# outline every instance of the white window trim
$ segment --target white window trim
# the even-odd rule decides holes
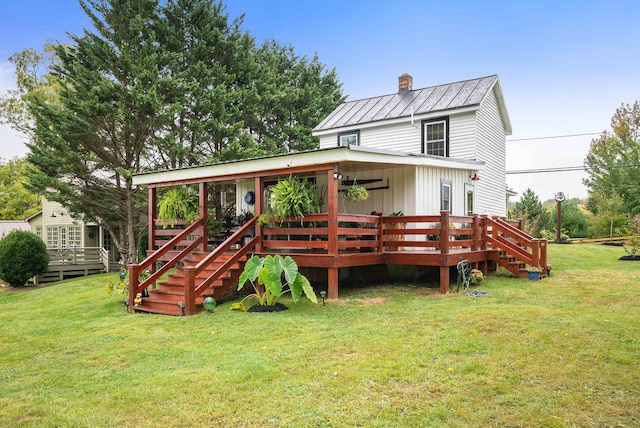
[[[339,147],[345,147],[349,145],[354,145],[359,146],[360,144],[360,131],[358,130],[354,130],[356,131],[351,131],[347,132],[339,133],[337,139],[337,143]],[[343,144],[343,139],[347,137],[354,137],[355,135],[355,143],[353,144]]]
[[[435,156],[449,157],[449,119],[450,118],[446,117],[431,119],[422,121],[422,154],[429,154]],[[426,129],[430,126],[437,125],[442,123],[444,126],[444,136],[442,140],[441,139],[428,141],[427,138],[428,133]],[[429,153],[428,146],[430,144],[435,144],[438,143],[442,143],[444,150],[444,154],[435,154]]]
[[[441,211],[445,211],[452,212],[452,181],[448,179],[442,179],[440,189],[441,203],[440,207]],[[445,199],[445,192],[445,188],[448,188],[448,200]],[[448,209],[445,208],[445,200],[448,202]]]

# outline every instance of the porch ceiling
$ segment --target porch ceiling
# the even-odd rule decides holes
[[[426,166],[474,171],[482,170],[485,162],[469,160],[461,160],[428,155],[412,154],[353,146],[332,148],[252,159],[226,162],[217,164],[145,173],[133,176],[133,185],[147,185],[151,187],[161,187],[179,184],[205,182],[219,182],[245,178],[265,177],[334,169],[334,164],[342,171],[349,171],[356,168],[360,171],[370,169],[390,168],[406,166]]]

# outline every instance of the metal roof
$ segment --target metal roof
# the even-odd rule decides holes
[[[316,127],[313,131],[320,131],[367,123],[435,112],[460,108],[479,106],[481,102],[498,80],[497,74],[485,77],[451,83],[371,98],[345,102],[339,106]]]
[[[6,221],[2,220],[4,221],[0,221],[0,239],[8,234],[14,230],[30,231],[30,224],[25,221]]]

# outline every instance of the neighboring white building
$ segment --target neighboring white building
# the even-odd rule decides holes
[[[497,75],[419,89],[412,89],[412,77],[406,73],[399,77],[398,93],[346,102],[337,108],[314,129],[313,134],[319,137],[321,149],[347,145],[392,152],[400,152],[413,156],[432,158],[439,166],[430,165],[373,171],[349,171],[349,180],[383,180],[375,183],[402,183],[402,193],[396,197],[375,192],[364,204],[358,203],[361,211],[383,209],[385,213],[401,210],[406,214],[433,214],[446,209],[454,215],[485,214],[506,215],[505,198],[506,181],[505,174],[505,136],[512,134],[511,125]]]

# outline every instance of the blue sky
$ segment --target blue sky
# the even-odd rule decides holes
[[[293,45],[299,54],[310,56],[317,52],[321,61],[330,68],[335,68],[349,98],[356,99],[396,92],[398,75],[407,72],[413,76],[415,88],[495,74],[499,76],[514,131],[507,144],[507,171],[581,165],[594,135],[526,140],[521,139],[591,133],[608,130],[611,117],[619,105],[640,99],[640,1],[378,1],[237,0],[226,2],[227,11],[232,18],[245,14],[243,28],[260,41],[270,37]],[[78,34],[89,24],[76,0],[23,0],[0,2],[0,95],[13,85],[12,67],[6,61],[10,54],[29,47],[41,47],[47,39],[66,41],[66,32]],[[587,196],[581,182],[584,172],[507,175],[508,185],[520,193],[530,186],[544,201],[560,190],[572,197]],[[24,154],[26,150],[19,137],[5,127],[0,127],[0,157],[5,158]]]

